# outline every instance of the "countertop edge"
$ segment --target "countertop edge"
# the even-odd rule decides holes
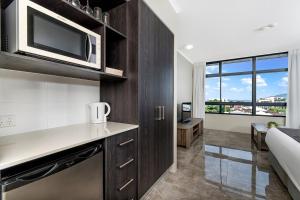
[[[60,152],[77,147],[83,145],[90,143],[107,138],[111,137],[112,136],[120,134],[131,130],[138,129],[139,127],[138,125],[121,123],[117,123],[120,124],[129,125],[132,127],[123,128],[119,130],[115,131],[110,134],[106,136],[96,137],[92,139],[88,140],[85,140],[81,142],[72,144],[73,145],[66,145],[65,147],[59,148],[58,148],[54,150],[39,154],[35,156],[30,156],[30,157],[14,161],[15,162],[3,163],[2,165],[0,160],[0,170],[4,170],[9,168],[12,167],[28,162],[44,157]],[[116,122],[111,122],[114,123]]]

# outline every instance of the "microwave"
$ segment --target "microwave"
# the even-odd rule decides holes
[[[92,31],[85,28],[29,0],[14,0],[4,11],[6,39],[8,52],[15,53],[21,53],[46,58],[53,60],[65,62],[77,65],[99,69],[101,68],[101,36]]]

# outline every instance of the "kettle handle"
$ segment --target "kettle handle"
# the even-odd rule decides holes
[[[108,110],[105,114],[104,116],[106,117],[110,114],[111,110],[111,108],[109,104],[107,103],[105,103],[105,106],[107,106]]]

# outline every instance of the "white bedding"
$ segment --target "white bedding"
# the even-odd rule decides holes
[[[286,173],[299,191],[300,191],[300,143],[295,140],[279,130],[275,128],[273,128],[268,131],[266,138],[266,142],[270,150],[276,158]]]

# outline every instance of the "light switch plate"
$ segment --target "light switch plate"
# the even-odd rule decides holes
[[[16,125],[16,116],[14,115],[0,115],[0,128],[4,128],[15,127]]]

